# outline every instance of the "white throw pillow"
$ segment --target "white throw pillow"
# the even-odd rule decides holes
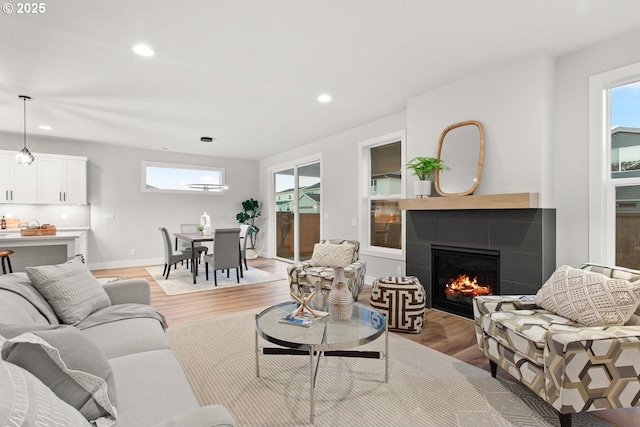
[[[598,273],[594,273],[564,265],[558,268],[537,293],[535,301],[539,307],[586,326],[624,325],[632,315],[640,303],[640,283],[634,283],[621,279],[612,279]]]
[[[39,426],[60,427],[79,426],[91,427],[89,421],[84,418],[81,413],[58,397],[34,375],[20,367],[4,361],[0,361],[0,406],[0,420],[11,426]]]
[[[101,285],[82,261],[79,256],[63,264],[32,267],[26,267],[25,270],[33,285],[47,301],[51,306],[58,317],[64,324],[76,324],[97,310],[111,305],[111,301]]]
[[[8,338],[0,337],[0,342],[2,359],[28,371],[35,376],[61,399],[76,409],[89,421],[100,421],[99,425],[103,426],[115,424],[117,399],[115,380],[111,366],[106,358],[95,344],[81,333],[77,328],[69,326],[59,326],[54,328],[38,329]],[[17,327],[14,332],[19,332]]]
[[[312,257],[310,261],[312,267],[328,267],[332,268],[349,266],[352,262],[356,245],[350,244],[327,244],[315,243]]]

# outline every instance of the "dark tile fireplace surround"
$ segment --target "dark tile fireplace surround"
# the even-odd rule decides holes
[[[555,245],[556,228],[555,223],[555,209],[525,208],[527,209],[474,209],[452,210],[408,210],[406,232],[406,274],[417,276],[427,292],[427,307],[433,307],[472,318],[473,316],[470,303],[455,307],[446,301],[443,302],[433,296],[437,291],[432,284],[432,246],[436,249],[448,249],[475,252],[490,252],[498,255],[498,282],[494,294],[535,294],[555,269],[556,252]]]

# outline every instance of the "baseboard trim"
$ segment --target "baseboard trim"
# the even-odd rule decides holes
[[[144,259],[128,260],[116,261],[97,263],[89,263],[88,266],[90,270],[97,270],[119,268],[136,267],[152,265],[160,265],[164,264],[164,258],[154,258],[152,259]]]

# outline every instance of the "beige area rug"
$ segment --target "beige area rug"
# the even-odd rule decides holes
[[[198,271],[197,283],[193,285],[193,277],[191,271],[180,264],[176,270],[173,266],[169,275],[169,279],[165,279],[162,274],[163,270],[163,266],[149,267],[145,268],[167,295],[174,295],[218,289],[280,280],[286,278],[285,275],[275,275],[250,266],[248,270],[244,270],[243,275],[240,279],[240,283],[237,283],[236,272],[232,268],[229,279],[225,273],[217,272],[217,286],[214,285],[213,276],[213,272],[210,268],[209,275],[209,281],[205,281],[205,275],[204,264],[201,264]]]
[[[427,426],[480,427],[511,426],[558,426],[559,422],[554,409],[524,387],[509,380],[492,378],[488,372],[411,341],[396,334],[390,334],[389,382],[384,384],[384,365],[382,360],[329,357],[321,358],[316,387],[315,426]],[[309,426],[309,358],[304,356],[260,355],[260,378],[256,377],[254,350],[255,311],[172,327],[168,331],[171,343],[201,404],[224,404],[233,414],[240,426]],[[573,415],[573,426],[613,426],[610,422],[588,414]],[[382,338],[366,346],[371,349],[383,350],[384,342]],[[260,339],[260,346],[272,345]]]

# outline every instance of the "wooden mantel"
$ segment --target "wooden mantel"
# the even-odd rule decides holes
[[[539,193],[511,193],[509,194],[479,195],[465,196],[437,197],[406,199],[401,199],[399,205],[401,210],[462,210],[485,209],[518,209],[539,208]]]

